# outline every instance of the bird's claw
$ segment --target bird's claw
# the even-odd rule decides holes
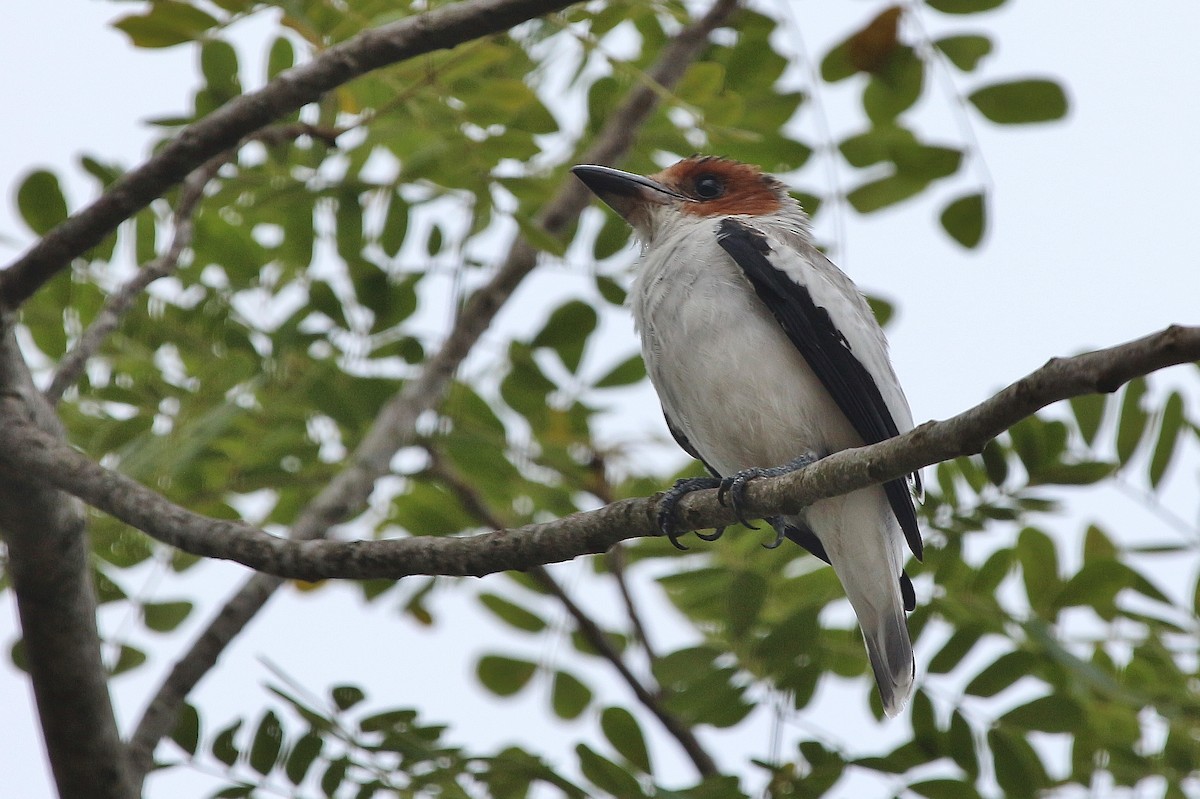
[[[766,468],[752,467],[738,472],[722,480],[718,490],[718,500],[722,505],[726,504],[724,497],[729,496],[729,505],[738,521],[749,529],[757,530],[759,527],[748,522],[742,510],[748,485],[751,480],[763,477],[775,477],[790,473],[813,463],[819,458],[808,452],[780,466]],[[776,540],[771,544],[765,546],[769,549],[778,548],[784,537],[782,533],[777,532]]]
[[[673,487],[664,493],[659,502],[656,521],[660,532],[679,550],[686,551],[687,547],[680,543],[679,536],[674,527],[674,513],[679,501],[688,494],[699,490],[718,489],[718,502],[724,506],[728,496],[729,504],[739,522],[750,529],[760,529],[745,518],[742,509],[748,484],[751,480],[762,477],[774,477],[789,473],[814,463],[818,459],[815,455],[805,454],[781,466],[766,468],[754,467],[740,471],[726,478],[702,477],[678,479]],[[703,541],[714,541],[721,537],[726,528],[718,527],[711,534],[695,533]],[[783,532],[778,532],[775,542],[765,546],[770,550],[780,545],[784,537]]]
[[[687,547],[678,541],[679,536],[674,527],[674,512],[679,501],[686,495],[695,491],[721,487],[720,478],[704,477],[678,479],[674,486],[664,493],[658,504],[657,523],[660,532],[667,537],[673,546],[682,551],[686,551]],[[702,540],[711,541],[719,537],[725,528],[719,528],[710,536],[696,533]]]

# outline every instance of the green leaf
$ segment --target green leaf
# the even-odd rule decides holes
[[[1031,605],[1040,610],[1049,610],[1052,598],[1060,591],[1060,579],[1058,575],[1058,561],[1054,543],[1046,534],[1035,528],[1027,527],[1019,535],[1016,550],[1022,569],[1027,595]]]
[[[962,151],[955,148],[928,145],[915,142],[910,142],[896,145],[891,152],[898,173],[930,181],[952,175],[959,170],[962,160]]]
[[[963,71],[973,71],[981,60],[992,51],[992,41],[985,36],[979,35],[958,35],[943,38],[934,42],[934,46],[940,50],[954,66]]]
[[[768,589],[766,581],[761,575],[753,572],[737,572],[730,582],[727,595],[728,607],[728,626],[730,637],[734,640],[741,640],[749,633],[756,621],[766,600]]]
[[[623,799],[636,799],[646,796],[637,780],[630,772],[617,764],[603,757],[584,744],[578,744],[575,750],[579,761],[580,769],[584,776],[597,787],[613,796]]]
[[[850,58],[850,48],[849,39],[831,49],[822,60],[820,68],[822,78],[825,82],[834,83],[850,77],[858,72]]]
[[[938,737],[938,731],[933,707],[928,695],[924,690],[917,689],[912,696],[910,716],[914,740],[921,746],[932,746]]]
[[[327,797],[333,797],[345,780],[347,771],[350,764],[346,757],[342,757],[329,764],[322,776],[320,782],[321,789]]]
[[[981,241],[986,227],[986,211],[985,198],[982,193],[974,193],[957,198],[946,205],[940,216],[940,223],[949,235],[961,245],[969,249],[977,247]]]
[[[573,373],[578,369],[587,340],[596,327],[598,319],[595,309],[588,304],[579,300],[571,300],[559,307],[553,312],[543,328],[532,341],[533,347],[549,347],[555,351],[566,368]]]
[[[283,735],[282,727],[277,716],[272,711],[267,711],[260,722],[253,738],[249,755],[249,764],[254,770],[263,775],[267,774],[273,769],[281,751]]]
[[[1052,694],[1032,701],[1008,712],[999,719],[1000,723],[1014,726],[1026,730],[1034,730],[1052,733],[1072,733],[1081,731],[1085,721],[1083,712],[1075,702],[1062,694]]]
[[[184,703],[180,708],[175,726],[169,737],[189,755],[195,755],[198,745],[200,734],[200,721],[198,712],[192,704]]]
[[[541,251],[560,257],[564,257],[566,252],[566,242],[559,238],[548,233],[543,227],[522,215],[517,215],[515,219],[521,233],[530,245]]]
[[[1066,95],[1058,84],[1050,80],[1029,79],[984,86],[967,97],[988,120],[1000,124],[1027,124],[1056,120],[1065,116],[1068,106]]]
[[[1161,419],[1159,433],[1149,468],[1149,478],[1152,487],[1157,487],[1170,464],[1185,420],[1183,411],[1184,405],[1183,397],[1177,392],[1172,392],[1165,404]]]
[[[1107,534],[1100,528],[1095,525],[1089,525],[1085,534],[1083,553],[1085,563],[1090,560],[1101,559],[1108,559],[1115,560],[1117,556],[1117,549]]]
[[[504,598],[492,593],[482,593],[479,597],[480,601],[494,614],[503,621],[520,630],[532,633],[540,632],[546,628],[546,622],[531,611]]]
[[[319,755],[322,749],[323,743],[321,736],[309,731],[301,737],[292,748],[287,757],[284,770],[287,777],[293,784],[298,785],[303,781],[313,763]]]
[[[217,760],[229,766],[235,765],[240,754],[234,742],[234,737],[240,728],[243,722],[239,719],[219,732],[215,738],[211,747],[211,752]]]
[[[967,695],[988,698],[996,695],[1023,677],[1029,674],[1037,660],[1033,655],[1024,650],[1019,649],[1002,655],[976,675],[967,685],[965,691]]]
[[[188,617],[194,605],[188,601],[176,601],[174,602],[148,603],[143,605],[144,620],[147,627],[157,632],[168,632],[174,629]]]
[[[1143,438],[1150,418],[1141,404],[1148,388],[1144,378],[1139,377],[1129,382],[1124,391],[1118,421],[1116,447],[1119,461],[1124,464],[1133,456]]]
[[[1002,486],[1007,478],[1008,474],[1008,461],[1003,447],[997,440],[992,439],[984,446],[981,455],[986,473],[990,482],[996,486]]]
[[[610,388],[630,385],[638,382],[645,378],[646,374],[644,363],[640,352],[630,357],[618,364],[596,382],[595,388]]]
[[[156,0],[146,14],[125,16],[113,23],[114,27],[124,32],[136,47],[157,48],[168,47],[195,40],[208,30],[218,24],[218,20],[205,12],[189,4],[175,0]]]
[[[889,56],[886,67],[872,76],[863,92],[862,103],[868,117],[876,125],[890,123],[900,114],[913,106],[920,97],[924,83],[924,63],[909,46],[900,46]]]
[[[930,673],[943,674],[953,670],[981,639],[984,633],[982,628],[975,626],[963,626],[956,631],[942,648],[929,662],[928,669]]]
[[[44,170],[35,170],[25,177],[17,191],[17,205],[22,218],[34,233],[43,235],[68,217],[68,207],[57,177],[51,172]]]
[[[1091,446],[1094,442],[1102,421],[1106,402],[1106,396],[1099,394],[1086,394],[1070,398],[1069,402],[1077,424],[1086,443]]]
[[[499,696],[511,696],[521,690],[532,677],[536,670],[536,665],[530,662],[496,655],[485,655],[480,660],[477,667],[477,675],[481,683],[489,690]]]
[[[238,71],[238,58],[235,50],[229,43],[219,40],[211,40],[203,43],[200,56],[201,69],[210,90],[219,101],[223,102],[240,93],[241,89]]]
[[[1115,471],[1117,464],[1102,462],[1085,462],[1081,463],[1060,463],[1041,466],[1031,471],[1028,482],[1029,486],[1046,485],[1091,485],[1105,479]]]
[[[989,731],[987,738],[992,753],[995,775],[1005,797],[1032,797],[1049,782],[1043,765],[1035,750],[1023,737],[1001,729],[996,728]]]
[[[576,718],[587,708],[591,701],[593,694],[590,688],[567,671],[558,670],[554,676],[551,697],[552,710],[560,718],[568,720]]]
[[[906,175],[897,174],[868,182],[857,187],[847,194],[847,199],[857,212],[864,214],[872,213],[888,206],[893,205],[918,194],[928,186],[928,181]]]
[[[117,660],[110,673],[114,676],[129,671],[143,664],[147,658],[144,652],[129,645],[121,644]]]
[[[998,7],[1003,4],[1006,0],[926,0],[926,4],[936,10],[949,14],[968,14],[984,12]]]
[[[931,779],[909,785],[908,790],[918,795],[932,799],[974,799],[980,795],[973,785],[968,782],[951,779]]]
[[[290,40],[284,36],[278,36],[273,41],[269,51],[267,63],[267,79],[269,80],[293,66],[295,62],[294,48]]]
[[[886,327],[895,314],[895,307],[893,303],[875,296],[867,296],[866,298],[873,315],[880,327]]]
[[[356,686],[350,685],[342,685],[333,687],[330,692],[331,698],[338,709],[344,711],[358,704],[365,699],[365,694],[361,689]]]
[[[957,708],[952,714],[950,724],[943,738],[942,747],[973,782],[980,774],[979,760],[975,745],[975,737],[971,728],[964,715]]]
[[[596,261],[600,261],[610,257],[623,250],[628,244],[632,235],[632,228],[620,217],[615,214],[606,214],[600,230],[593,244],[593,256]]]
[[[608,741],[623,758],[644,773],[651,773],[651,763],[643,735],[635,718],[629,711],[622,707],[608,707],[602,712],[600,722],[603,733]]]
[[[603,298],[611,304],[618,306],[623,306],[625,302],[627,292],[621,285],[611,278],[603,275],[597,275],[595,281],[597,289]]]

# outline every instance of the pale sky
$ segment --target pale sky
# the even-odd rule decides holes
[[[1178,1],[1151,4],[1014,2],[977,20],[922,13],[927,28],[986,29],[998,47],[983,67],[991,81],[1039,74],[1058,78],[1067,86],[1072,108],[1066,123],[1002,128],[971,117],[992,183],[990,227],[982,249],[968,253],[939,232],[937,213],[965,184],[870,217],[847,216],[835,259],[865,289],[896,302],[901,314],[889,330],[894,360],[918,421],[956,414],[1053,357],[1118,343],[1175,323],[1200,323],[1200,267],[1193,252],[1192,193],[1200,173],[1195,97],[1200,97],[1200,4]],[[210,734],[236,715],[268,703],[266,658],[318,693],[342,681],[363,685],[375,707],[417,706],[427,722],[450,722],[449,738],[486,751],[511,739],[514,718],[560,763],[573,764],[572,745],[597,727],[590,717],[561,728],[548,718],[545,687],[501,702],[474,693],[474,662],[482,651],[518,652],[552,665],[567,656],[568,645],[507,639],[482,622],[470,586],[442,589],[436,602],[439,625],[431,632],[399,620],[387,601],[365,606],[352,588],[329,587],[310,598],[283,591],[229,651],[194,696]],[[190,50],[135,51],[104,22],[139,7],[130,3],[17,3],[6,10],[6,41],[0,51],[0,106],[10,111],[0,131],[0,263],[7,263],[30,236],[12,210],[17,178],[33,166],[49,166],[63,177],[73,209],[93,197],[93,183],[76,168],[80,152],[132,166],[142,158],[152,133],[141,120],[183,110],[195,85],[194,55]],[[148,569],[125,576],[126,586],[158,601],[192,597],[205,602],[178,634],[140,642],[155,646],[149,665],[113,683],[119,721],[126,732],[172,660],[245,571],[222,563],[159,582]],[[15,797],[51,794],[27,682],[6,663],[0,664],[0,749],[7,791]],[[865,20],[868,3],[793,2],[809,52],[822,53],[831,36]],[[603,429],[613,437],[666,436],[652,394],[647,386],[625,397]],[[760,719],[752,732],[703,736],[730,768],[767,751],[767,724]],[[583,284],[584,280],[526,287],[502,323],[519,330],[531,306],[548,308]],[[148,796],[190,796],[210,792],[208,777],[182,769],[148,783]],[[830,91],[821,95],[834,131],[853,133],[858,115],[845,95]],[[623,357],[636,349],[631,323],[616,316],[605,321],[606,344]],[[657,603],[654,634],[663,649],[687,639],[662,603]],[[652,735],[653,755],[685,779],[690,774],[673,741]],[[1173,481],[1181,509],[1195,513],[1195,458]],[[597,665],[577,668],[596,684],[609,684],[608,704],[628,701],[628,692]],[[0,639],[7,649],[16,635],[16,610],[7,594],[0,598]],[[926,112],[939,125],[937,141],[963,143],[954,119],[936,108]],[[586,563],[570,563],[554,570],[570,589],[588,585]],[[805,723],[821,729],[838,728],[828,699],[805,714]],[[1139,519],[1135,510],[1110,497],[1092,511]],[[815,158],[802,177],[817,186],[825,169]],[[959,93],[985,80],[952,73]],[[830,241],[835,224],[827,214],[818,220],[818,231]],[[110,633],[128,622],[106,612],[101,622]],[[897,734],[872,725],[863,735],[879,740]],[[242,65],[255,82],[260,63]],[[1175,369],[1164,380],[1181,382],[1185,373]],[[503,580],[492,578],[485,585],[503,591]]]

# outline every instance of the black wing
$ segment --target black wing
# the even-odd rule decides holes
[[[772,250],[762,234],[734,219],[726,219],[719,225],[718,242],[743,271],[760,298],[866,444],[873,444],[898,435],[899,431],[873,377],[852,352],[850,345],[831,319],[826,309],[816,305],[807,289],[773,266],[766,256]],[[899,479],[885,483],[885,492],[910,548],[918,560],[922,558],[923,548],[912,495],[905,480]]]

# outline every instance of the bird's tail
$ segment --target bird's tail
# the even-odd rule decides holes
[[[901,552],[903,536],[891,513],[882,490],[876,487],[816,503],[808,509],[804,517],[820,540],[858,618],[885,712],[890,718],[898,715],[905,705],[913,687],[915,664],[906,619],[900,580],[902,571]]]

